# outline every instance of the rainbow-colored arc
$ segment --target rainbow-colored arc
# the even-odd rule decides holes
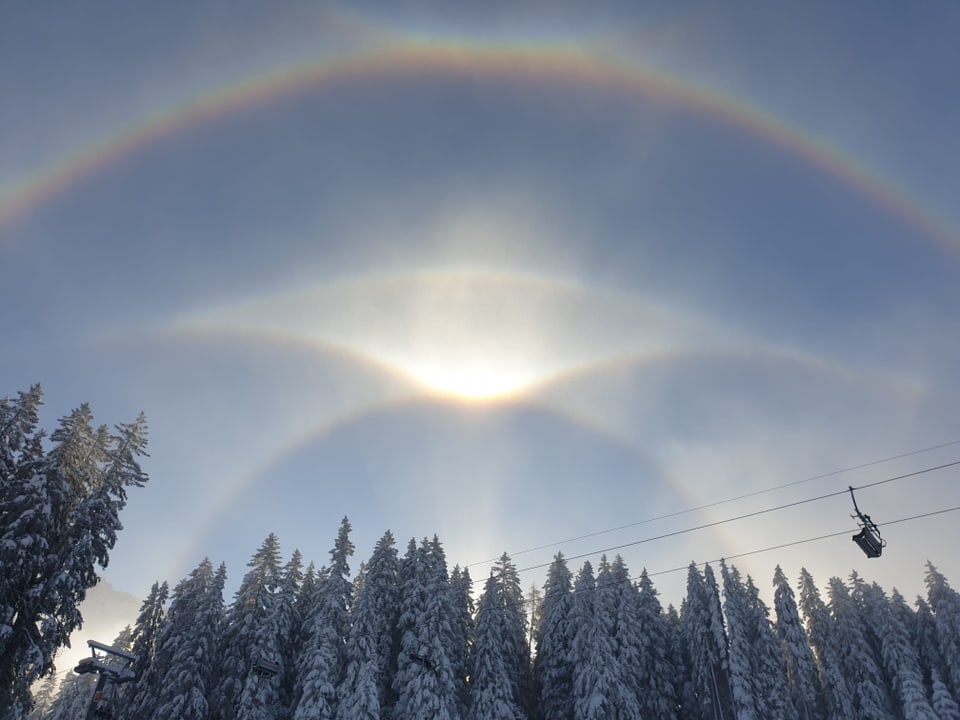
[[[56,196],[66,192],[84,178],[118,162],[164,137],[311,89],[328,88],[370,78],[406,76],[421,77],[481,77],[510,82],[552,83],[605,88],[615,93],[641,95],[736,128],[783,151],[831,177],[910,226],[945,253],[960,252],[960,234],[908,194],[838,148],[809,135],[754,105],[663,71],[618,58],[603,58],[578,46],[556,43],[526,44],[457,42],[427,38],[387,42],[355,53],[272,70],[214,90],[150,117],[108,136],[18,180],[0,194],[0,228],[25,217]]]

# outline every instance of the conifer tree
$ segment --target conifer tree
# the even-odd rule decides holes
[[[121,688],[120,717],[130,720],[136,720],[137,716],[129,713],[126,709],[139,707],[142,703],[142,694],[155,692],[154,688],[149,688],[146,681],[149,676],[148,671],[154,657],[157,639],[164,622],[165,614],[165,606],[169,593],[167,581],[154,583],[147,597],[141,605],[138,616],[131,631],[129,650],[139,658],[134,668],[137,680]]]
[[[796,717],[795,709],[790,701],[781,648],[769,620],[769,611],[760,598],[759,593],[751,578],[743,582],[737,569],[721,561],[725,600],[724,606],[730,643],[729,659],[731,688],[738,718],[744,720],[751,718],[763,718],[791,720]]]
[[[637,614],[637,634],[640,641],[639,656],[636,665],[636,681],[640,690],[639,695],[641,714],[644,719],[667,720],[676,720],[680,703],[676,689],[679,679],[676,668],[671,659],[671,632],[653,584],[644,568],[638,581]]]
[[[936,625],[932,612],[925,599],[917,595],[913,638],[918,651],[918,656],[928,684],[928,690],[932,687],[932,675],[935,671],[942,679],[947,676],[946,664],[941,654]]]
[[[775,629],[782,646],[786,668],[786,677],[797,716],[802,720],[821,720],[824,716],[823,700],[816,661],[808,643],[793,590],[781,568],[776,565],[773,583],[775,588],[774,599],[775,619]]]
[[[245,720],[249,717],[260,719],[272,720],[279,705],[279,678],[261,676],[255,672],[255,666],[261,659],[279,663],[281,659],[275,612],[276,596],[279,590],[281,577],[279,539],[271,532],[247,564],[249,570],[244,576],[231,604],[225,615],[221,644],[221,655],[218,684],[215,695],[215,709],[220,720]]]
[[[295,606],[295,620],[296,624],[292,632],[292,640],[294,661],[289,668],[292,675],[293,688],[288,708],[290,716],[295,708],[299,688],[301,659],[307,648],[311,646],[309,635],[309,620],[313,612],[313,606],[317,598],[317,587],[320,578],[326,574],[325,567],[318,572],[314,563],[310,562],[304,575],[298,591]]]
[[[754,696],[752,679],[753,669],[750,656],[753,642],[747,608],[746,593],[735,568],[731,571],[722,559],[720,564],[724,593],[724,609],[727,623],[730,646],[729,651],[729,673],[732,694],[737,720],[757,720],[757,700]]]
[[[833,629],[833,621],[827,608],[813,579],[806,569],[802,567],[799,588],[799,604],[806,621],[810,643],[816,654],[820,665],[821,679],[831,720],[855,720],[852,694],[845,679],[839,639]]]
[[[58,693],[42,720],[78,720],[86,717],[97,680],[96,676],[92,674],[79,675],[69,671],[60,683]]]
[[[854,591],[858,598],[863,616],[875,642],[879,644],[881,656],[887,679],[891,681],[893,694],[898,701],[900,714],[912,720],[939,720],[928,701],[918,657],[908,629],[903,624],[881,587],[875,583],[869,586],[864,583],[857,583]]]
[[[760,597],[758,589],[749,575],[746,581],[747,610],[753,641],[753,651],[751,655],[751,664],[754,669],[753,684],[755,698],[757,702],[757,713],[760,717],[781,718],[788,720],[796,720],[799,716],[790,700],[790,693],[786,678],[786,671],[782,650],[771,622],[769,610]]]
[[[127,488],[143,486],[147,480],[137,461],[146,448],[146,422],[142,414],[134,423],[118,425],[114,434],[104,426],[93,428],[93,416],[86,403],[62,419],[51,437],[52,445],[46,453],[42,446],[43,433],[37,429],[41,390],[37,385],[14,400],[0,400],[0,719],[29,710],[31,683],[53,669],[53,656],[83,620],[78,607],[97,580],[96,566],[105,567],[121,526],[119,515],[126,503]]]
[[[279,705],[278,720],[288,720],[292,715],[292,708],[296,676],[296,664],[299,648],[297,636],[302,620],[299,614],[298,599],[304,577],[302,569],[303,559],[299,550],[295,549],[287,563],[281,570],[280,586],[275,605],[276,624],[279,643],[280,663],[281,668],[278,693]]]
[[[577,577],[574,589],[573,686],[573,714],[575,720],[599,720],[614,716],[618,710],[619,690],[616,684],[619,680],[615,665],[615,646],[612,640],[612,624],[599,599],[597,582],[590,561],[584,563]],[[601,575],[606,583],[609,570],[605,560],[601,564]]]
[[[147,597],[141,605],[139,613],[132,628],[130,638],[130,651],[138,657],[140,661],[134,671],[139,675],[144,671],[154,653],[156,640],[165,616],[165,605],[169,594],[168,583],[158,581],[153,584]]]
[[[456,685],[459,689],[458,701],[460,715],[465,718],[468,714],[470,689],[468,684],[472,662],[471,657],[475,632],[475,623],[474,618],[475,610],[472,595],[472,581],[468,568],[454,567],[450,577],[451,598],[454,609],[454,617],[452,621],[452,628],[454,637],[452,663]]]
[[[597,577],[596,604],[599,625],[608,634],[613,651],[609,672],[614,679],[612,700],[613,712],[612,717],[627,719],[640,717],[640,688],[637,682],[637,666],[639,662],[641,641],[638,635],[639,629],[636,588],[631,582],[628,569],[621,557],[617,556],[611,564],[603,557]]]
[[[728,671],[728,650],[726,633],[723,623],[718,590],[713,572],[709,565],[705,565],[704,574],[700,573],[695,563],[691,563],[688,569],[687,594],[683,605],[681,618],[690,662],[692,683],[700,714],[704,717],[718,716],[733,717],[733,710]]]
[[[505,656],[509,651],[504,636],[506,613],[502,603],[503,595],[495,569],[491,570],[480,599],[476,623],[476,635],[473,656],[472,684],[470,688],[470,720],[517,720],[523,716],[515,700],[516,679],[512,677]]]
[[[540,625],[535,631],[536,645],[536,658],[534,668],[540,692],[540,709],[545,720],[572,720],[573,698],[572,690],[573,670],[572,640],[575,629],[573,613],[572,576],[562,553],[558,552],[551,563],[545,583]]]
[[[298,699],[293,717],[297,720],[334,720],[337,708],[337,691],[345,670],[344,648],[349,630],[349,610],[351,606],[353,586],[349,579],[350,571],[348,562],[354,551],[354,546],[349,537],[352,528],[348,519],[343,517],[334,546],[330,552],[331,563],[324,578],[316,585],[316,598],[306,624],[309,643],[301,655],[300,677]]]
[[[61,682],[59,677],[56,674],[52,673],[46,676],[33,696],[33,706],[30,712],[27,716],[27,720],[41,720],[51,711],[58,696]]]
[[[939,720],[960,720],[960,705],[954,700],[946,686],[942,680],[937,670],[933,670],[931,674],[931,704]]]
[[[496,590],[496,604],[490,607],[490,611],[499,616],[500,630],[504,662],[508,673],[510,690],[514,703],[524,717],[534,708],[535,700],[532,695],[532,673],[529,649],[527,638],[528,633],[526,607],[516,567],[507,554],[503,553],[492,567]]]
[[[459,718],[461,689],[454,674],[452,658],[458,653],[451,647],[457,638],[450,624],[454,614],[444,551],[435,536],[432,542],[424,539],[419,548],[412,539],[401,566],[399,634],[400,642],[397,672],[393,683],[397,697],[393,720],[455,720]]]
[[[700,716],[700,704],[696,694],[693,676],[693,665],[689,653],[683,619],[689,613],[686,609],[687,602],[684,598],[680,611],[676,610],[672,604],[668,606],[664,614],[665,625],[668,637],[668,659],[675,671],[675,686],[678,705],[677,713],[680,720],[698,720]]]
[[[139,708],[126,710],[126,716],[159,720],[207,720],[212,715],[210,702],[214,687],[219,655],[219,641],[223,620],[223,588],[226,576],[225,566],[221,565],[215,572],[209,560],[205,559],[192,573],[175,587],[168,612],[157,638],[155,654],[146,674],[154,679],[148,683],[156,692],[145,697]]]
[[[393,535],[389,530],[379,540],[365,569],[365,578],[355,602],[345,649],[345,675],[339,690],[339,704],[336,716],[341,720],[377,720],[387,716],[392,702],[390,687],[393,671],[394,630],[399,612],[397,582],[398,558]]]
[[[829,608],[834,621],[833,628],[840,662],[850,690],[855,714],[859,720],[886,720],[894,715],[888,698],[882,672],[865,632],[862,617],[846,586],[840,578],[834,577],[828,582]]]
[[[960,696],[960,594],[949,585],[945,578],[929,560],[926,565],[927,569],[925,580],[927,588],[927,599],[935,621],[936,633],[939,643],[940,654],[945,664],[946,675],[944,679],[950,687],[955,698]]]

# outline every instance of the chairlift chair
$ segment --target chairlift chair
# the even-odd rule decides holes
[[[84,720],[94,720],[98,718],[110,719],[114,717],[113,702],[116,696],[116,686],[137,679],[135,668],[139,660],[138,656],[127,651],[89,639],[87,643],[91,650],[91,656],[80,660],[74,670],[78,674],[98,673],[98,678]]]
[[[280,670],[279,663],[269,659],[262,654],[259,654],[256,658],[252,668],[255,673],[263,677],[270,678],[276,676]]]
[[[853,541],[858,545],[868,558],[879,558],[886,543],[882,538],[876,524],[871,520],[869,516],[861,512],[858,508],[854,494],[854,487],[848,486],[853,501],[855,512],[851,517],[857,519],[861,528],[859,532],[852,536]]]

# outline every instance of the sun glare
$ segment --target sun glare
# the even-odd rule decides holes
[[[516,367],[510,367],[497,358],[481,359],[464,365],[453,359],[429,361],[416,363],[402,369],[419,385],[430,393],[466,402],[481,403],[501,401],[522,394],[540,381],[542,374]]]
[[[675,346],[679,336],[690,333],[677,319],[620,299],[557,280],[505,273],[449,270],[376,277],[250,301],[213,311],[186,324],[197,330],[210,329],[277,338],[342,350],[383,368],[422,394],[465,403],[496,403],[531,394],[551,378],[585,364],[627,352],[656,351]],[[644,329],[642,343],[636,334],[639,327]]]

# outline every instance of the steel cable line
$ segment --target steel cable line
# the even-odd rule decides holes
[[[613,527],[591,532],[578,536],[509,553],[512,558],[532,552],[555,547],[559,545],[578,541],[657,521],[695,512],[810,482],[858,470],[960,444],[960,439],[950,441],[851,466],[754,491],[716,501]],[[467,564],[465,569],[496,561],[500,556]]]
[[[709,564],[763,553],[845,535],[856,530],[852,528],[817,536],[747,551],[727,556],[692,564],[698,567],[702,567]],[[952,512],[960,511],[959,505],[884,522],[884,526],[908,522]],[[654,577],[689,570],[690,564],[687,565],[646,573],[647,577]],[[520,607],[533,601],[525,598],[521,601],[498,605],[497,608],[508,607]],[[616,584],[620,582],[633,582],[641,579],[642,575],[638,575],[616,580],[609,584]],[[579,592],[594,591],[608,586],[595,586],[583,590],[572,589],[569,594],[575,594]],[[566,560],[575,558],[563,558]]]
[[[574,560],[592,556],[658,540],[677,536],[720,525],[818,501],[847,494],[850,489],[845,489],[780,505],[762,509],[720,520],[714,521],[653,536],[634,541],[571,556],[567,560]],[[959,465],[960,460],[951,462],[865,484],[852,489],[859,490],[870,488],[911,477],[917,476]],[[521,568],[518,572],[539,569],[550,565],[552,561]]]

